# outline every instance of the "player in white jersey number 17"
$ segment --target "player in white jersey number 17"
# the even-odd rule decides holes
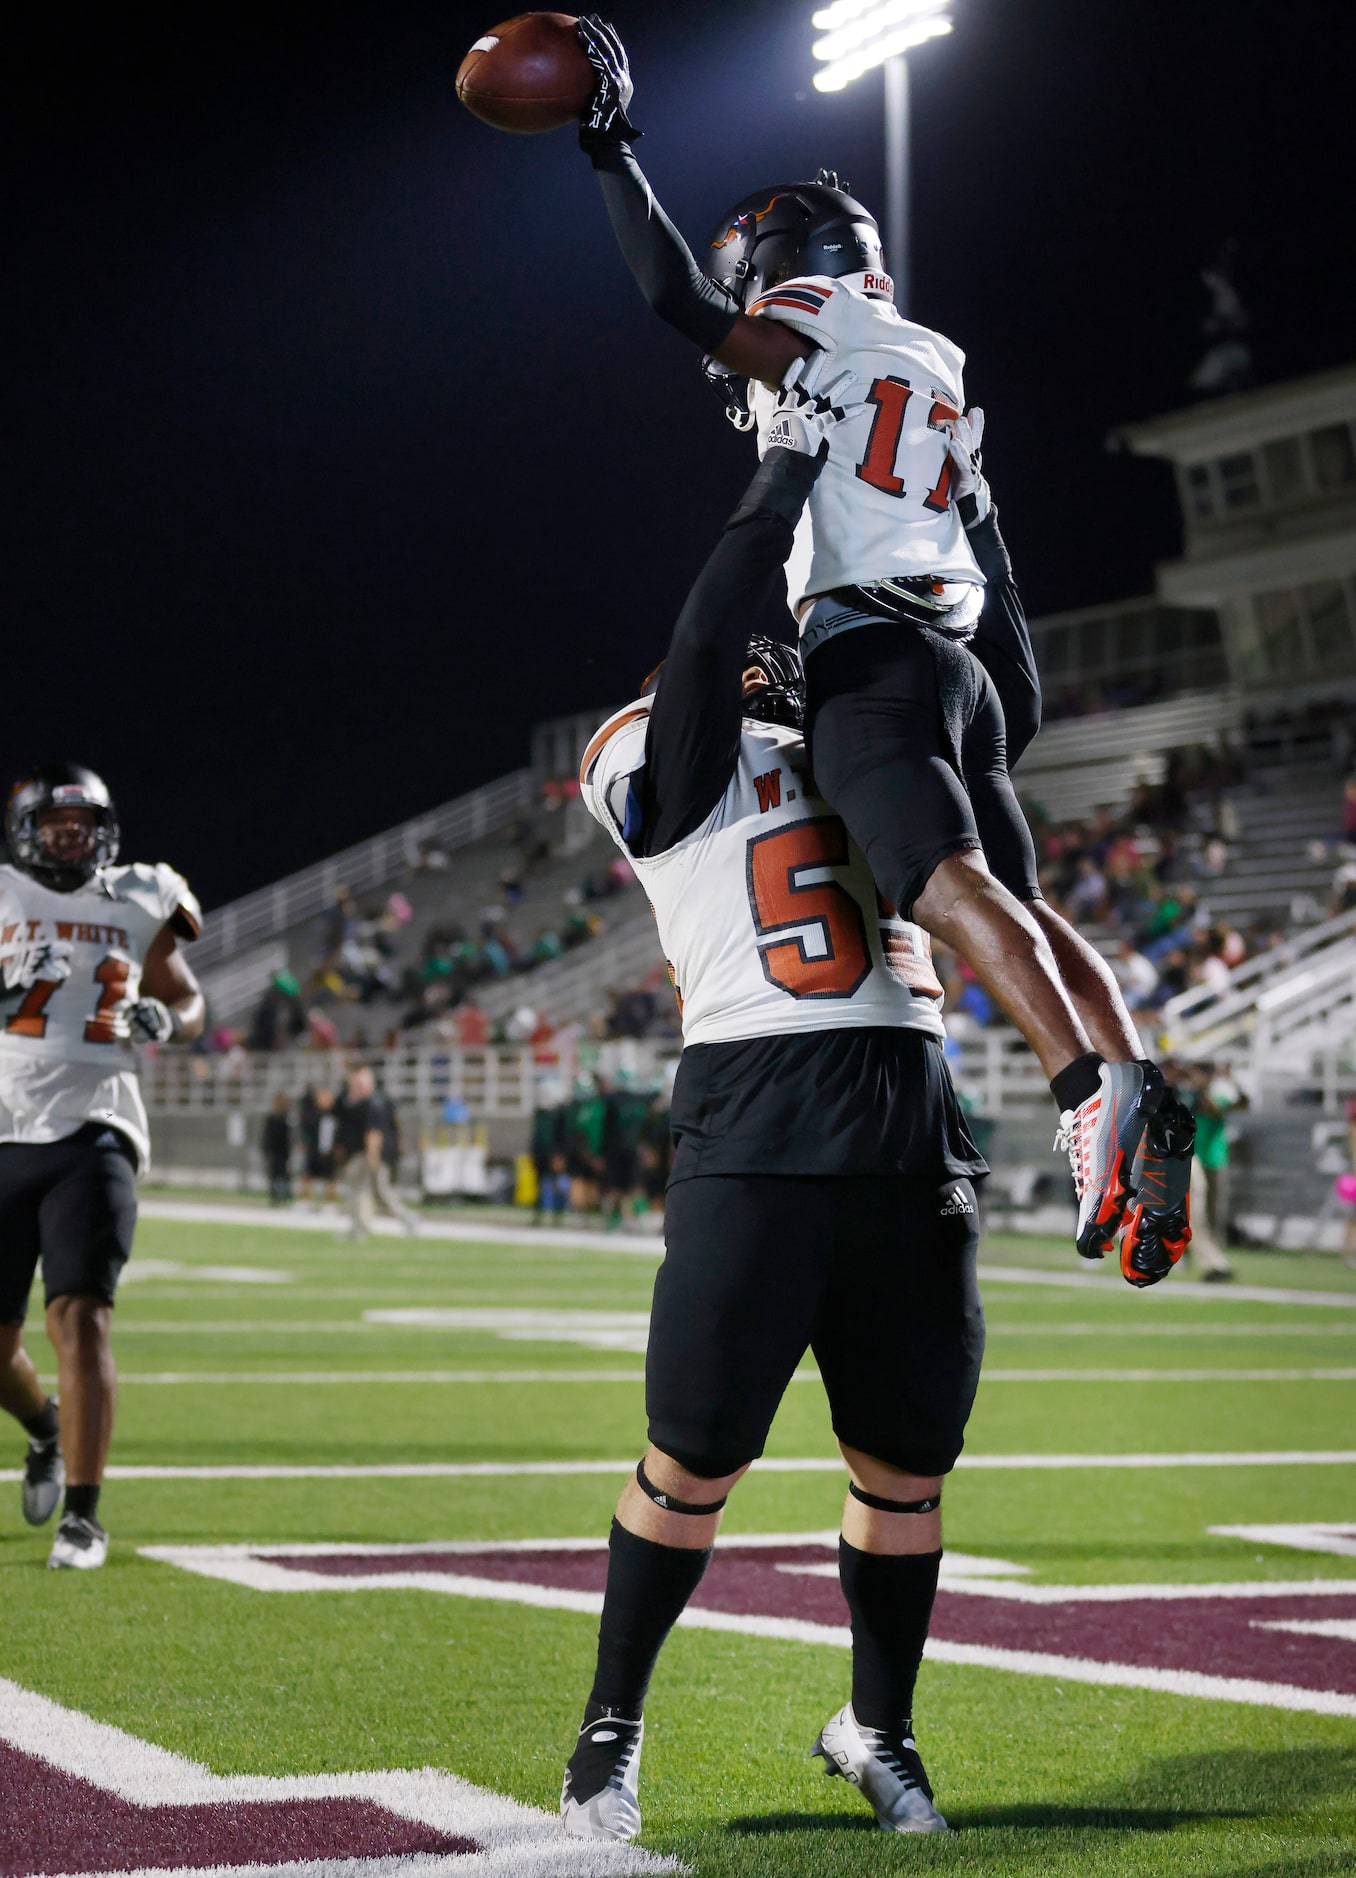
[[[1007,773],[1039,725],[1039,682],[1009,563],[977,459],[979,424],[965,421],[962,352],[944,336],[897,314],[874,219],[828,171],[811,183],[772,184],[740,200],[719,222],[703,268],[661,209],[631,150],[630,72],[616,31],[590,15],[578,27],[599,81],[580,133],[625,259],[653,308],[707,353],[709,368],[729,387],[747,379],[750,393],[729,398],[765,449],[775,401],[799,394],[809,409],[827,395],[843,408],[787,574],[806,661],[807,732],[817,783],[869,860],[880,891],[897,909],[958,952],[1031,1045],[1051,1080],[1080,1198],[1076,1245],[1084,1257],[1104,1257],[1133,1201],[1138,1230],[1122,1242],[1122,1272],[1133,1285],[1157,1282],[1180,1254],[1180,1233],[1156,1232],[1149,1194],[1134,1195],[1130,1178],[1147,1119],[1165,1101],[1165,1083],[1143,1049],[1106,962],[1041,896],[1030,835]],[[982,605],[985,583],[1004,586],[1008,605]]]
[[[4,823],[9,862],[0,867],[0,1406],[20,1422],[29,1436],[22,1495],[25,1520],[41,1526],[66,1499],[48,1564],[85,1571],[104,1563],[108,1538],[96,1514],[113,1422],[115,1383],[110,1334],[114,1290],[131,1247],[136,1215],[136,1172],[147,1160],[149,1140],[132,1045],[196,1038],[204,1021],[204,998],[176,943],[197,937],[201,915],[186,882],[168,866],[116,865],[119,833],[113,802],[103,781],[90,770],[62,763],[38,768],[12,790]],[[43,1276],[47,1332],[56,1352],[59,1402],[47,1397],[22,1339],[29,1294],[39,1265]]]

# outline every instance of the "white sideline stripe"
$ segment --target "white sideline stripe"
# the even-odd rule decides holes
[[[373,1801],[396,1815],[483,1843],[484,1853],[413,1858],[312,1860],[228,1868],[233,1878],[267,1874],[300,1878],[391,1878],[415,1870],[425,1878],[575,1878],[575,1874],[685,1872],[687,1866],[628,1846],[564,1843],[556,1817],[435,1769],[283,1777],[215,1774],[203,1766],[0,1678],[0,1737],[21,1751],[137,1806],[221,1805],[252,1801],[357,1798]],[[162,1869],[153,1878],[170,1878]]]
[[[405,1384],[414,1385],[471,1384],[644,1382],[644,1369],[600,1370],[469,1370],[185,1371],[119,1373],[122,1385],[194,1385],[215,1386],[291,1384],[314,1386],[361,1384]],[[1070,1368],[1050,1369],[997,1369],[984,1371],[981,1380],[990,1384],[1076,1382],[1154,1383],[1356,1381],[1356,1367],[1304,1368],[1229,1368],[1165,1369],[1143,1368]],[[817,1369],[795,1371],[791,1381],[819,1381]]]
[[[464,1225],[457,1221],[419,1220],[419,1238],[640,1254],[657,1260],[665,1251],[661,1236],[492,1225]],[[171,1201],[147,1197],[140,1203],[141,1216],[188,1223],[215,1223],[239,1225],[264,1230],[334,1233],[346,1223],[341,1216],[293,1213],[282,1215],[224,1203]],[[1330,1305],[1356,1309],[1356,1292],[1328,1292],[1231,1284],[1226,1286],[1176,1279],[1156,1290],[1155,1297]],[[982,1282],[1102,1289],[1124,1296],[1127,1288],[1116,1275],[980,1264],[978,1272]],[[401,1236],[397,1222],[378,1220],[375,1228],[385,1236]]]
[[[1356,1717],[1356,1697],[1252,1680],[1210,1676],[1188,1671],[1169,1671],[928,1639],[924,1654],[931,1661],[1110,1686],[1143,1688],[1179,1696],[1229,1701],[1288,1710]],[[291,1571],[259,1561],[200,1559],[187,1568],[260,1590],[339,1590],[351,1592],[376,1588],[431,1591],[595,1616],[602,1612],[602,1594],[456,1575],[417,1572],[375,1575],[368,1579]],[[677,1620],[681,1627],[851,1648],[851,1632],[846,1626],[821,1625],[800,1620],[718,1612],[689,1606]],[[146,1553],[180,1565],[191,1548],[144,1548]],[[1010,1595],[1036,1587],[985,1585],[990,1595]],[[1277,1596],[1309,1592],[1313,1586],[1275,1586]],[[1261,1586],[1230,1587],[1229,1595],[1258,1595]],[[1114,1587],[1122,1597],[1143,1587]],[[949,1587],[977,1591],[979,1584]],[[1153,1588],[1173,1596],[1175,1587]],[[1205,1587],[1187,1589],[1205,1595]]]
[[[124,1480],[222,1480],[502,1478],[626,1474],[635,1470],[635,1456],[626,1459],[532,1462],[221,1465],[110,1465],[105,1478]],[[1266,1451],[1141,1454],[1041,1454],[985,1456],[962,1454],[956,1467],[981,1470],[1156,1469],[1274,1466],[1356,1465],[1356,1450],[1320,1450],[1312,1451]],[[759,1473],[846,1473],[839,1458],[764,1458],[752,1464]],[[0,1470],[0,1481],[13,1482],[22,1479],[22,1469]]]

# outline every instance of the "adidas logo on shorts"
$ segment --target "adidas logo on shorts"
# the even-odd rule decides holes
[[[977,1210],[975,1203],[967,1197],[963,1189],[958,1186],[947,1195],[940,1211],[941,1217],[975,1214]]]

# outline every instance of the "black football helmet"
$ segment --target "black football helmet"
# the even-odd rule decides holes
[[[755,665],[767,674],[768,684],[743,697],[743,713],[745,717],[778,724],[798,731],[803,728],[806,697],[804,673],[799,652],[794,648],[762,634],[754,634],[748,641],[745,657],[745,670]]]
[[[796,276],[840,277],[862,271],[885,274],[878,224],[868,210],[852,197],[835,172],[821,169],[813,182],[785,183],[758,190],[738,201],[719,222],[711,241],[705,267],[709,275],[726,286],[741,309],[746,309],[766,290]]]
[[[77,764],[42,764],[16,782],[11,790],[5,817],[5,836],[10,862],[45,886],[60,892],[73,892],[84,886],[100,868],[111,864],[118,855],[120,832],[116,812],[108,787],[96,773]],[[66,858],[49,854],[38,820],[42,810],[76,808],[94,810],[96,818],[87,853]]]

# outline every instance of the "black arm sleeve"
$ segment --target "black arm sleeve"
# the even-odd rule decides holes
[[[967,529],[967,539],[986,581],[984,607],[970,649],[989,673],[1002,703],[1006,722],[1008,768],[1012,769],[1040,729],[1041,713],[1040,681],[1024,610],[1014,579],[1010,559],[997,524],[997,510],[991,507],[984,520]]]
[[[739,311],[726,289],[703,273],[678,230],[660,207],[641,168],[626,143],[602,144],[592,155],[609,218],[627,264],[648,303],[659,316],[708,354],[717,350],[733,328]]]
[[[650,712],[644,768],[633,776],[627,835],[633,852],[645,856],[664,852],[701,825],[726,791],[736,766],[742,727],[741,686],[750,622],[763,602],[769,582],[780,578],[798,518],[821,466],[819,460],[776,447],[768,453],[689,594],[676,625]]]

